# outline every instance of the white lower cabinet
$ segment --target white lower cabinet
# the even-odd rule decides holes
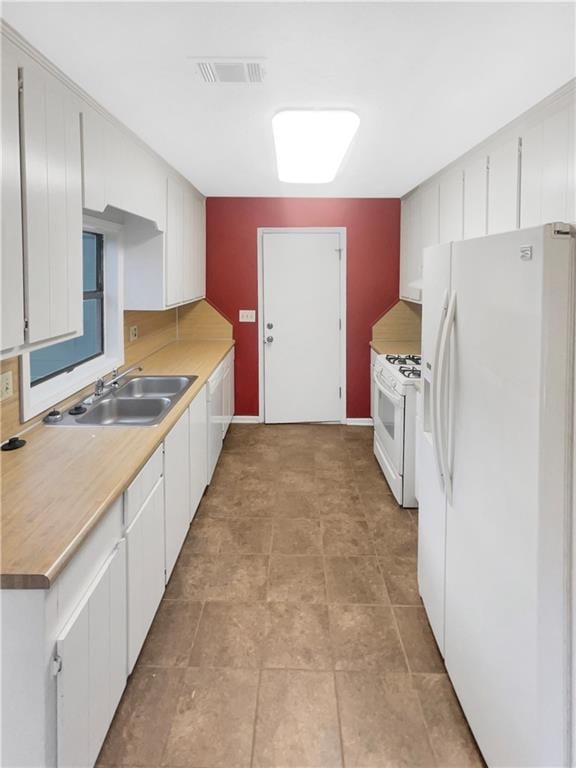
[[[104,565],[58,638],[56,645],[57,695],[57,764],[59,768],[88,768],[94,765],[126,683],[126,559],[125,542],[122,538]]]
[[[223,439],[226,435],[234,413],[235,398],[234,389],[234,353],[232,350],[225,359],[225,364],[223,376]]]
[[[208,390],[208,482],[210,482],[222,449],[223,441],[232,418],[234,411],[234,350],[231,350],[209,379],[207,384]]]
[[[202,388],[121,497],[115,501],[49,589],[7,590],[2,595],[2,634],[0,646],[2,674],[3,730],[0,746],[0,764],[16,768],[93,768],[129,676],[138,658],[193,517],[207,485],[210,443],[213,439],[215,466],[233,410],[233,355],[231,351],[215,370],[216,389]],[[217,404],[214,420],[209,418],[209,393]],[[213,430],[213,438],[208,438],[209,424]]]
[[[163,594],[165,586],[164,504],[164,490],[163,477],[160,477],[142,506],[126,530],[127,555],[128,645],[128,672],[132,671],[137,659]]]
[[[189,412],[190,488],[190,516],[193,518],[206,488],[207,482],[207,452],[208,436],[207,413],[207,388],[205,385],[196,396],[190,405]]]
[[[191,520],[190,507],[190,494],[189,425],[189,414],[186,410],[164,440],[165,506],[165,558],[166,582],[169,579],[184,541],[188,532]]]

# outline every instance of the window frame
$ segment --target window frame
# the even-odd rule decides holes
[[[124,363],[123,315],[124,303],[122,226],[105,220],[89,216],[83,216],[83,231],[98,233],[103,235],[103,290],[104,294],[103,307],[103,353],[92,357],[73,367],[39,381],[32,386],[30,372],[30,352],[22,353],[20,367],[21,393],[21,419],[26,421],[79,392]]]

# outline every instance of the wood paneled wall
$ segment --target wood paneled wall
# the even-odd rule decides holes
[[[205,299],[192,304],[181,307],[178,314],[178,330],[179,338],[190,338],[195,340],[208,339],[233,339],[233,324],[228,320]]]
[[[421,313],[422,309],[420,305],[400,300],[377,321],[372,328],[372,341],[378,344],[379,348],[384,349],[388,352],[397,352],[416,353],[420,352],[421,340]]]
[[[206,301],[202,300],[190,305],[166,311],[125,311],[124,316],[124,342],[125,362],[123,368],[136,364],[163,347],[179,338],[188,338],[196,340],[232,338],[232,325]],[[40,421],[44,412],[24,423],[20,419],[19,374],[19,358],[17,357],[0,362],[0,372],[12,371],[14,395],[0,403],[0,440],[3,441]],[[59,403],[56,407],[64,408],[92,390],[92,385]],[[129,328],[134,325],[138,325],[138,337],[134,342],[129,342]],[[179,335],[179,326],[182,331]]]

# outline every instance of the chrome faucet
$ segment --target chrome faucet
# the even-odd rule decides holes
[[[143,370],[142,366],[132,366],[121,374],[117,376],[117,369],[112,370],[113,378],[108,382],[107,386],[117,389],[121,380],[131,373],[135,371],[141,371]]]
[[[97,379],[93,395],[86,399],[84,402],[88,403],[103,396],[109,389],[117,389],[119,386],[119,382],[132,372],[137,371],[141,371],[143,370],[142,366],[132,366],[121,374],[119,376],[117,369],[113,369],[112,374],[113,377],[107,383],[103,377]]]

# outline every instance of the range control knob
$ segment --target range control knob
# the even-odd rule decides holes
[[[49,424],[55,424],[60,422],[63,418],[62,414],[59,410],[53,409],[43,419],[44,423]]]
[[[26,444],[26,441],[16,436],[9,438],[9,440],[3,444],[2,443],[1,450],[4,451],[12,451],[18,449],[22,447]]]

